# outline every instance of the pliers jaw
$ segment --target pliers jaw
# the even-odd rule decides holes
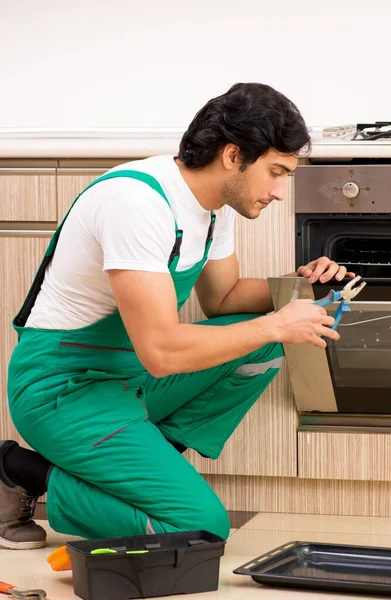
[[[356,296],[357,296],[366,285],[366,281],[362,281],[357,287],[354,287],[356,283],[357,283],[361,280],[361,276],[356,276],[355,278],[348,282],[340,292],[342,298],[344,302],[349,302]]]
[[[12,588],[8,591],[8,595],[12,598],[19,600],[44,600],[46,597],[46,592],[41,589],[36,589],[26,590],[18,588]]]
[[[341,320],[343,312],[349,312],[350,310],[349,304],[353,298],[359,294],[365,286],[366,282],[362,282],[356,287],[353,286],[361,280],[361,276],[357,276],[347,283],[341,291],[330,290],[327,296],[315,302],[318,305],[324,307],[336,302],[340,302],[340,303],[335,314],[335,322],[330,329],[336,329]]]

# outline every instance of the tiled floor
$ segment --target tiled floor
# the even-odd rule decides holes
[[[317,541],[353,544],[358,545],[391,547],[391,518],[342,517],[303,515],[258,514],[248,521],[248,514],[244,513],[235,515],[237,523],[245,523],[238,529],[232,529],[226,548],[225,555],[221,561],[219,591],[201,595],[175,596],[174,598],[186,600],[250,600],[254,599],[287,600],[320,600],[325,598],[346,600],[347,596],[343,594],[300,590],[296,591],[260,586],[249,578],[232,574],[234,569],[263,553],[290,541]],[[46,556],[55,549],[71,538],[55,533],[48,528],[46,520],[40,523],[48,529],[48,546],[43,550],[21,552],[2,550],[0,554],[0,578],[21,587],[34,588],[44,588],[48,594],[48,600],[69,600],[77,599],[73,592],[71,572],[54,573],[46,562]],[[349,599],[358,598],[362,600],[375,597],[349,595]]]

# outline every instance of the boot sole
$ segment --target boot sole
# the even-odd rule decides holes
[[[42,548],[46,546],[46,540],[41,541],[21,542],[17,542],[13,541],[0,537],[0,548],[4,549],[17,550],[32,550]]]

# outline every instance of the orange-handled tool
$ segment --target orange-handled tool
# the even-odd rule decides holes
[[[10,597],[21,600],[44,600],[47,594],[44,590],[40,589],[31,589],[31,590],[19,588],[11,584],[8,584],[4,582],[0,582],[0,593],[9,595]]]

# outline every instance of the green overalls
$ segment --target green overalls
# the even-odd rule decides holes
[[[226,441],[251,407],[278,372],[283,353],[281,344],[270,344],[240,359],[206,370],[156,379],[147,372],[138,359],[118,311],[90,325],[74,330],[47,330],[24,327],[42,284],[46,269],[54,253],[65,218],[52,239],[23,306],[13,322],[19,339],[11,358],[8,376],[8,393],[11,416],[17,429],[27,443],[55,465],[49,478],[47,504],[49,523],[58,532],[93,538],[204,529],[226,538],[229,532],[229,519],[220,501],[202,477],[168,440],[182,444],[212,458],[218,457]],[[216,216],[212,213],[203,259],[189,270],[176,272],[183,232],[175,225],[175,242],[168,265],[175,286],[179,309],[187,299],[207,260]],[[170,207],[169,201],[159,183],[150,175],[133,171],[113,171],[94,181],[86,189],[112,177],[128,177],[138,179],[153,188]],[[221,326],[254,318],[254,314],[224,316],[204,321],[198,324]]]

